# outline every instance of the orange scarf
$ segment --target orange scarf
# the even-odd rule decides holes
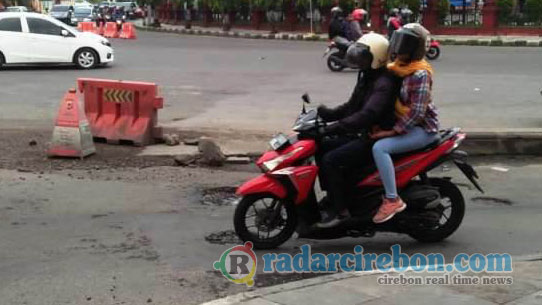
[[[403,78],[413,74],[419,70],[424,70],[428,71],[433,76],[433,71],[432,67],[426,60],[414,61],[407,64],[397,60],[387,65],[387,68],[391,71],[398,76]]]
[[[387,65],[387,68],[391,71],[398,76],[402,78],[409,76],[420,70],[425,70],[431,75],[433,75],[433,71],[432,67],[426,60],[414,61],[407,64],[397,60]],[[397,118],[405,117],[410,111],[410,107],[404,105],[398,98],[395,104],[395,113]]]

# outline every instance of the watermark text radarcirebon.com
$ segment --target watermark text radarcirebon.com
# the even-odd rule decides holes
[[[353,253],[332,253],[328,254],[318,253],[312,253],[310,245],[304,245],[300,247],[301,252],[293,256],[287,253],[267,253],[262,256],[264,265],[263,272],[268,273],[302,273],[337,272],[378,271],[387,272],[391,271],[398,272],[412,271],[417,272],[469,272],[505,273],[512,272],[512,258],[510,254],[504,253],[493,253],[484,255],[479,253],[471,254],[461,253],[455,256],[450,264],[446,264],[444,255],[440,253],[423,254],[419,253],[409,255],[401,251],[401,246],[397,244],[390,247],[391,253],[376,254],[372,253],[364,253],[363,247],[359,245],[355,246]]]

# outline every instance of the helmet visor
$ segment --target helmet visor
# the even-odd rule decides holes
[[[373,57],[370,51],[370,47],[362,43],[356,42],[348,48],[346,56],[346,60],[349,66],[354,68],[358,68],[362,70],[366,70],[370,68],[372,63]]]
[[[390,42],[390,49],[389,47],[390,58],[394,59],[398,55],[413,55],[416,51],[419,46],[420,38],[416,34],[409,30],[402,29],[394,32]]]

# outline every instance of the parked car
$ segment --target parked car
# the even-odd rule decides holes
[[[6,8],[5,12],[28,12],[28,11],[27,7],[23,6],[11,6]]]
[[[114,58],[114,53],[108,40],[94,33],[80,32],[54,18],[36,13],[6,13],[0,14],[0,67],[5,64],[73,64],[82,69],[89,69],[113,62]]]
[[[51,10],[50,12],[50,16],[63,22],[69,25],[71,24],[71,20],[74,9],[73,6],[69,5],[54,5]]]
[[[96,17],[96,13],[95,9],[91,6],[92,7],[86,6],[75,6],[72,18],[71,19],[71,24],[76,25],[80,22],[91,22],[95,21]]]

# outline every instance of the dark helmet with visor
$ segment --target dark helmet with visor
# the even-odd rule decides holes
[[[336,18],[343,17],[343,11],[340,7],[336,6],[331,9],[331,16],[332,18]]]
[[[422,60],[426,54],[427,48],[427,44],[429,33],[424,27],[419,24],[414,23],[406,25],[402,28],[394,32],[390,42],[390,46],[389,50],[391,58],[394,58],[398,55],[409,55],[410,61]]]

